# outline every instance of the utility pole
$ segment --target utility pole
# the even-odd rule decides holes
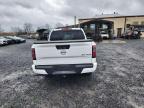
[[[78,28],[81,28],[80,21],[79,19],[78,22]]]
[[[76,27],[76,22],[77,18],[78,17],[74,16],[74,27]]]

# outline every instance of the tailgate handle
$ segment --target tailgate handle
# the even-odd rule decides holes
[[[70,45],[56,45],[56,47],[58,50],[63,49],[69,49],[70,47]]]

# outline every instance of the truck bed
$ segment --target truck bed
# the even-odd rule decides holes
[[[58,43],[71,43],[76,42],[74,43],[79,42],[92,42],[92,39],[88,39],[86,40],[75,40],[61,41],[36,41],[32,44],[45,44]]]

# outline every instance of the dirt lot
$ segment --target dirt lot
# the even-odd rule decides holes
[[[65,77],[61,76],[48,77],[40,76],[36,76],[32,73],[31,66],[32,63],[31,58],[31,50],[32,40],[27,40],[27,43],[23,44],[0,47],[0,107],[3,108],[144,108],[144,40],[131,40],[121,43],[117,42],[111,43],[112,42],[97,43],[97,57],[98,67],[96,72],[91,76],[85,76],[73,75]]]

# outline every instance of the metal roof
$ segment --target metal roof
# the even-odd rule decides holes
[[[81,22],[80,24],[90,23],[95,22],[101,23],[99,22],[106,23],[113,23],[113,21],[104,20],[100,19],[92,18],[94,19],[91,19],[87,21]]]
[[[92,18],[83,18],[78,20],[82,20],[93,19],[98,19],[111,18],[115,18],[128,17],[144,17],[144,15],[128,15],[114,14],[103,14],[101,15],[97,15]]]
[[[63,28],[53,29],[53,31],[60,31],[64,29],[73,30],[83,30],[80,28],[68,28],[67,27]]]

